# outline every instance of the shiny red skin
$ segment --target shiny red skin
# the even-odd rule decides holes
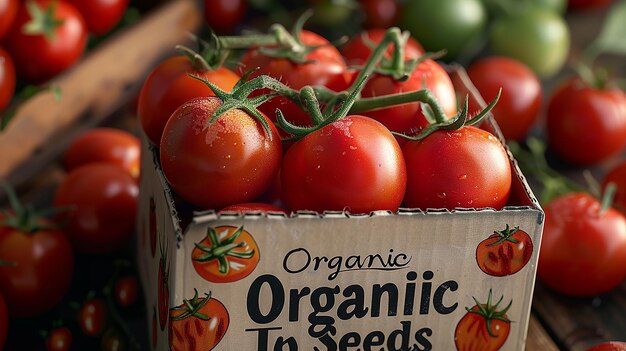
[[[204,0],[204,5],[203,12],[206,23],[217,33],[232,33],[242,21],[246,14],[247,8],[247,0]]]
[[[161,152],[160,157],[163,173],[171,186],[184,200],[204,209],[218,209],[234,204],[252,201],[260,196],[269,187],[278,171],[282,154],[282,147],[276,127],[266,119],[271,131],[271,137],[266,132],[261,123],[242,110],[232,110],[224,114],[207,127],[205,127],[213,113],[223,102],[217,97],[195,98],[176,110],[166,125],[160,147]]]
[[[114,295],[116,303],[121,306],[126,307],[133,305],[137,300],[139,293],[139,287],[137,279],[135,276],[130,275],[119,278],[114,287]]]
[[[610,170],[605,177],[602,183],[603,191],[610,182],[615,184],[616,188],[616,192],[613,201],[613,205],[616,209],[620,211],[626,216],[626,162],[623,162]]]
[[[287,207],[293,210],[311,210],[321,212],[325,210],[341,211],[345,209],[352,213],[366,213],[377,210],[385,210],[396,211],[401,204],[406,182],[406,170],[401,150],[393,136],[382,124],[365,116],[351,115],[328,125],[306,136],[298,141],[287,151],[282,164],[281,172],[283,195]]]
[[[623,151],[626,146],[626,94],[618,89],[607,89],[601,90],[587,85],[577,78],[570,78],[552,94],[549,101],[546,117],[546,130],[549,146],[559,158],[574,165],[589,165],[601,162]]]
[[[15,266],[0,266],[0,293],[4,298],[11,317],[24,318],[38,316],[58,305],[70,287],[74,265],[74,257],[71,245],[63,231],[50,229],[37,231],[33,233],[28,233],[5,227],[0,227],[0,256],[3,261],[12,262]]]
[[[538,118],[542,102],[543,90],[537,75],[526,65],[514,59],[505,57],[486,57],[472,63],[468,68],[467,73],[484,100],[489,103],[497,96],[498,90],[503,89],[497,104],[491,110],[506,140],[524,140],[530,129]],[[477,114],[482,109],[471,99],[469,111],[471,115]]]
[[[409,141],[403,148],[407,171],[407,187],[404,203],[406,207],[426,209],[431,208],[443,208],[451,210],[455,208],[490,208],[501,209],[506,203],[510,193],[511,181],[511,168],[505,149],[496,137],[484,130],[471,126],[467,126],[455,131],[437,131],[420,141]]]
[[[579,11],[583,11],[596,9],[606,7],[613,3],[613,0],[568,0],[567,5],[569,9]]]
[[[372,52],[367,40],[376,45],[382,40],[386,33],[387,29],[380,29],[376,28],[367,30],[360,33],[351,38],[350,41],[343,46],[341,51],[345,58],[346,62],[350,65],[363,65],[368,59]],[[424,49],[414,38],[410,37],[407,42],[404,49],[404,56],[405,60],[417,59],[424,54]],[[393,45],[390,45],[387,50],[385,57],[391,59],[394,49]]]
[[[295,63],[287,59],[264,56],[256,49],[252,49],[246,52],[241,60],[241,73],[257,68],[260,68],[251,75],[250,79],[262,75],[268,75],[279,80],[293,89],[300,89],[306,85],[327,87],[335,91],[342,91],[348,87],[350,77],[347,73],[347,67],[343,58],[337,49],[324,38],[312,32],[303,30],[300,39],[306,45],[322,46],[310,52],[306,56],[307,63]],[[271,119],[275,121],[276,109],[279,108],[287,120],[297,125],[304,126],[311,124],[309,116],[296,105],[286,98],[279,96],[272,99],[260,106],[259,110]]]
[[[0,0],[0,42],[2,41],[10,29],[13,22],[16,16],[19,6],[19,0]]]
[[[609,291],[620,285],[626,277],[626,218],[619,212],[611,208],[607,209],[605,213],[600,213],[601,205],[598,200],[586,193],[570,193],[556,198],[544,206],[545,214],[545,221],[537,272],[539,279],[548,287],[561,294],[579,297],[592,297]]]
[[[253,213],[264,212],[276,212],[287,213],[287,210],[280,207],[265,203],[242,203],[228,206],[220,210],[220,212],[237,212],[244,213],[249,212]]]
[[[407,80],[402,82],[394,80],[391,76],[375,74],[366,84],[362,92],[362,97],[366,98],[421,90],[424,86],[429,89],[438,100],[448,118],[454,116],[457,112],[456,94],[450,78],[444,69],[435,61],[428,59],[418,65]],[[421,103],[415,102],[364,112],[363,114],[377,120],[393,131],[411,135],[429,124],[422,111]],[[405,143],[406,139],[397,138],[401,146]]]
[[[89,32],[90,32],[97,36],[101,36],[109,32],[119,23],[128,7],[129,0],[68,0],[68,2],[72,3],[79,11],[82,14]]]
[[[66,351],[70,350],[72,343],[72,332],[66,327],[61,327],[51,330],[49,333],[46,340],[46,347],[47,351]]]
[[[608,342],[605,342],[594,346],[588,349],[587,351],[626,351],[626,342],[612,341]]]
[[[156,66],[144,82],[140,92],[138,106],[138,113],[143,130],[152,143],[158,146],[165,126],[170,116],[179,106],[193,98],[211,96],[215,95],[207,85],[189,76],[190,74],[202,77],[211,82],[221,89],[230,92],[240,77],[232,71],[223,67],[216,70],[204,72],[195,69],[189,59],[183,56],[176,56],[165,60]]]
[[[84,302],[79,311],[78,321],[82,333],[87,336],[92,337],[102,334],[107,318],[106,304],[101,298],[96,298]]]
[[[370,28],[387,28],[396,25],[399,15],[400,10],[400,5],[397,0],[362,0],[360,1],[361,8],[365,15],[365,27]]]
[[[64,1],[56,1],[55,17],[64,23],[55,29],[55,40],[49,40],[42,34],[29,35],[23,32],[23,26],[31,20],[24,1],[20,6],[14,23],[6,39],[6,47],[14,60],[18,74],[23,79],[32,83],[41,83],[46,81],[67,69],[80,59],[85,49],[87,42],[87,31],[85,23],[81,14],[74,6]],[[34,0],[38,5],[45,10],[54,0]]]
[[[3,349],[7,338],[8,330],[8,325],[9,321],[8,317],[8,313],[5,301],[1,294],[0,295],[0,349]]]
[[[75,169],[66,176],[57,189],[54,199],[55,206],[74,208],[68,213],[69,219],[65,229],[75,249],[81,253],[94,254],[105,254],[114,252],[125,247],[131,240],[134,230],[139,190],[136,180],[129,174],[118,166],[107,163],[91,163]]]
[[[0,113],[8,106],[12,99],[15,91],[16,81],[16,77],[15,66],[13,60],[7,51],[0,47]]]
[[[125,170],[135,178],[138,178],[140,169],[140,158],[141,144],[138,138],[126,131],[119,129],[100,127],[102,128],[94,128],[83,133],[70,144],[63,156],[63,161],[67,170],[70,171],[88,163],[101,162],[108,162],[119,166]]]

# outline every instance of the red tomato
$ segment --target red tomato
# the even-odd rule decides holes
[[[339,52],[332,44],[322,37],[312,32],[303,30],[300,38],[303,44],[320,47],[308,53],[305,58],[308,63],[295,63],[285,58],[274,58],[264,55],[256,49],[252,49],[245,53],[241,61],[241,71],[245,72],[256,68],[260,68],[252,74],[250,79],[262,75],[268,75],[279,80],[293,89],[300,89],[306,85],[315,86],[324,86],[336,91],[347,89],[349,82],[346,73],[347,67],[343,58]],[[292,102],[282,96],[278,96],[261,105],[259,109],[273,120],[275,119],[275,110],[280,108],[287,120],[297,125],[304,126],[311,124],[309,116]]]
[[[222,33],[232,33],[242,21],[247,11],[247,0],[204,0],[204,17],[207,23],[215,32]]]
[[[139,190],[135,179],[129,174],[118,166],[107,163],[90,163],[76,169],[69,173],[56,190],[54,202],[57,207],[71,207],[66,230],[70,239],[78,252],[91,254],[100,254],[111,253],[124,247],[130,242],[134,229],[136,212]]]
[[[101,339],[101,351],[123,351],[127,350],[127,340],[126,338],[119,329],[115,327],[111,327],[105,332]]]
[[[192,263],[197,273],[204,279],[208,281],[217,283],[232,282],[240,280],[249,275],[256,267],[260,258],[260,254],[259,249],[252,235],[241,227],[223,226],[215,228],[209,228],[206,237],[200,242],[196,244],[191,254]]]
[[[86,46],[87,40],[87,31],[82,15],[70,4],[64,1],[44,0],[37,0],[33,1],[26,1],[21,4],[14,24],[7,37],[6,45],[16,64],[18,75],[29,82],[38,83],[44,82],[70,67],[79,60]],[[48,34],[42,30],[32,34],[28,33],[26,27],[28,23],[32,23],[33,17],[32,11],[39,11],[46,14],[44,27]]]
[[[19,0],[0,0],[0,42],[2,41],[10,29],[13,22],[17,13],[19,5]]]
[[[128,6],[129,0],[67,0],[71,3],[78,9],[83,16],[88,30],[92,33],[98,36],[106,34],[113,29],[116,24],[121,20]]]
[[[614,207],[625,215],[626,215],[626,162],[624,162],[610,170],[604,179],[602,186],[603,190],[607,188],[605,187],[611,182],[616,185],[616,191],[613,203]]]
[[[101,298],[96,298],[84,302],[80,309],[78,319],[80,328],[84,335],[92,337],[100,335],[102,333],[107,321],[107,311],[105,302]]]
[[[210,293],[203,298],[198,298],[198,294],[196,289],[194,297],[177,307],[172,308],[170,312],[170,321],[169,334],[171,349],[173,351],[206,351],[213,350],[215,346],[219,343],[225,334],[228,328],[230,318],[225,306],[219,301],[211,297]],[[203,345],[197,349],[196,345]]]
[[[497,95],[499,90],[502,89],[500,97],[492,112],[505,138],[520,141],[525,138],[529,130],[538,118],[542,101],[543,90],[540,81],[534,72],[524,64],[512,58],[500,57],[487,57],[472,63],[468,68],[467,73],[485,101],[492,101]],[[470,114],[478,113],[482,108],[475,105],[474,101],[470,101]]]
[[[587,351],[626,351],[626,342],[612,341],[610,342],[606,342],[596,345],[595,346],[588,349]]]
[[[8,106],[11,101],[15,91],[16,80],[16,76],[15,67],[12,59],[6,51],[0,47],[0,113]]]
[[[444,69],[433,60],[427,59],[418,65],[406,81],[397,81],[390,76],[375,74],[366,84],[362,92],[362,97],[367,98],[420,90],[425,87],[431,90],[433,94],[438,100],[446,115],[450,117],[457,113],[456,93],[450,78]],[[410,135],[429,124],[422,111],[421,103],[416,102],[364,112],[363,114],[379,121],[392,131]],[[400,145],[405,144],[405,139],[398,138]]]
[[[20,318],[37,316],[57,306],[69,289],[72,277],[74,258],[71,246],[64,232],[56,229],[35,230],[15,229],[4,224],[0,228],[0,257],[5,261],[15,263],[10,266],[0,266],[0,292],[4,298],[11,316]],[[41,220],[40,224],[51,224]]]
[[[526,266],[533,252],[533,244],[529,235],[525,232],[516,227],[512,229],[507,225],[505,229],[500,231],[496,231],[486,239],[480,242],[476,250],[476,259],[479,266],[482,271],[489,275],[496,276],[504,276],[516,273]]]
[[[224,114],[207,127],[208,120],[223,102],[217,97],[195,98],[184,104],[173,113],[165,128],[160,147],[161,152],[160,157],[163,173],[172,187],[182,198],[195,205],[205,209],[217,209],[238,203],[251,201],[259,197],[270,185],[279,169],[282,150],[280,139],[275,125],[266,119],[271,131],[271,139],[259,121],[239,109],[232,110]]]
[[[613,0],[568,0],[567,4],[569,9],[576,10],[590,10],[599,8],[606,7],[612,3],[613,3]]]
[[[410,141],[404,146],[403,151],[407,167],[407,188],[404,202],[406,206],[424,209],[431,208],[481,208],[488,207],[500,209],[505,205],[510,192],[511,182],[511,170],[507,153],[498,139],[487,131],[471,126],[466,126],[456,131],[437,131],[421,141]]]
[[[167,258],[167,249],[160,246],[160,251],[161,255],[159,259],[157,290],[157,303],[160,329],[165,331],[165,327],[168,320],[169,300],[169,261]]]
[[[340,211],[346,209],[353,213],[368,213],[375,210],[385,210],[396,211],[401,203],[405,191],[406,177],[405,163],[400,149],[392,134],[382,124],[368,117],[352,115],[330,124],[304,137],[289,148],[284,158],[281,170],[283,196],[288,208],[295,210],[311,210],[321,212],[325,210]]]
[[[46,345],[47,351],[69,351],[71,347],[72,343],[72,334],[70,330],[66,327],[59,327],[50,331],[46,339]]]
[[[499,302],[491,306],[491,290],[487,304],[478,304],[473,306],[462,318],[458,323],[455,330],[455,344],[457,351],[472,351],[476,350],[485,351],[496,351],[500,349],[506,341],[510,332],[510,322],[506,314],[508,307],[498,311]]]
[[[545,285],[562,294],[582,297],[598,295],[609,291],[621,284],[626,277],[626,218],[619,212],[611,208],[602,213],[600,201],[585,193],[570,193],[556,198],[545,206],[545,221],[538,266],[537,276]]]
[[[400,8],[399,3],[395,0],[361,0],[360,3],[366,18],[365,25],[368,28],[387,28],[396,25],[399,15]]]
[[[9,320],[8,319],[8,314],[6,305],[4,299],[0,293],[0,349],[3,349],[7,338]]]
[[[621,152],[626,145],[626,94],[618,89],[597,89],[587,85],[577,78],[571,78],[553,93],[549,101],[546,118],[547,122],[546,129],[549,145],[558,157],[572,164],[579,165],[587,165],[597,163]]]
[[[242,204],[237,204],[225,207],[219,211],[222,212],[238,212],[242,213],[253,212],[251,213],[260,212],[277,212],[288,213],[285,209],[269,204],[265,203],[240,203]]]
[[[178,107],[189,100],[198,97],[214,96],[215,95],[207,85],[189,76],[191,74],[202,77],[224,90],[229,92],[240,78],[237,74],[225,68],[221,68],[205,72],[195,68],[190,60],[182,55],[168,59],[159,64],[150,74],[144,82],[140,92],[138,106],[138,113],[143,130],[152,143],[159,145],[164,128],[169,118]]]
[[[121,306],[126,307],[133,305],[137,300],[139,287],[137,279],[135,276],[124,276],[119,279],[115,284],[114,289],[114,296],[117,304]]]
[[[133,135],[123,130],[110,128],[93,128],[76,138],[65,152],[63,158],[66,169],[70,171],[85,164],[95,162],[107,162],[118,165],[124,169],[135,178],[138,178],[140,169],[140,155],[141,145],[139,139]]]
[[[349,42],[342,48],[342,52],[348,64],[353,65],[363,65],[368,59],[372,53],[371,44],[376,45],[382,40],[386,33],[386,29],[371,29],[362,32],[351,38]],[[407,42],[404,48],[404,59],[407,60],[416,59],[420,57],[424,54],[424,50],[422,47],[414,38],[410,37]],[[394,48],[393,43],[387,50],[385,57],[391,60]]]

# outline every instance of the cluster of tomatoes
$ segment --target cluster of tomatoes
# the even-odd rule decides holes
[[[76,63],[81,57],[86,48],[89,32],[98,37],[107,34],[119,22],[128,6],[128,0],[101,1],[79,0],[1,0],[0,5],[0,113],[9,105],[15,93],[17,80],[29,84],[41,84],[56,76]]]

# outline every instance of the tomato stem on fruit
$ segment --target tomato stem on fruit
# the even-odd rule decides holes
[[[494,234],[499,236],[500,238],[496,241],[485,246],[496,246],[506,241],[508,241],[514,243],[518,243],[518,240],[512,237],[519,229],[518,225],[512,229],[510,227],[507,223],[506,226],[504,230],[498,231],[494,231]]]
[[[602,193],[600,214],[601,214],[605,213],[608,209],[612,207],[614,198],[617,191],[617,187],[615,183],[613,182],[609,182],[605,188],[603,195]]]
[[[54,41],[56,36],[55,30],[65,22],[55,17],[56,13],[56,1],[50,2],[44,10],[34,1],[27,1],[26,6],[27,9],[31,18],[30,22],[26,23],[22,29],[25,34],[34,35],[38,35],[42,34],[50,41]]]
[[[189,317],[195,317],[204,321],[210,320],[210,317],[205,314],[199,312],[201,308],[205,306],[209,302],[211,298],[211,292],[205,293],[205,297],[200,301],[199,300],[198,293],[197,289],[194,289],[194,296],[191,300],[185,299],[183,301],[183,306],[173,308],[173,310],[183,310],[184,312],[177,316],[171,318],[172,321],[178,321],[183,320]]]
[[[214,260],[218,260],[219,272],[226,275],[230,269],[227,258],[225,257],[229,256],[244,259],[249,259],[253,257],[256,250],[234,251],[235,249],[247,247],[247,243],[245,241],[235,244],[235,242],[243,232],[244,228],[240,227],[228,237],[221,240],[214,228],[210,227],[208,228],[206,237],[210,242],[210,246],[205,246],[200,243],[196,243],[194,244],[196,248],[205,253],[204,255],[192,259],[197,262],[208,262]]]
[[[510,323],[511,321],[507,318],[506,314],[513,304],[511,299],[509,303],[503,310],[498,310],[498,307],[503,300],[504,296],[501,296],[497,303],[492,305],[492,289],[489,289],[487,301],[485,304],[480,303],[475,297],[472,297],[475,302],[475,306],[471,308],[466,307],[466,311],[470,313],[474,313],[478,314],[484,318],[487,326],[487,330],[489,335],[493,337],[497,336],[493,331],[491,327],[491,321],[495,319],[503,322]]]

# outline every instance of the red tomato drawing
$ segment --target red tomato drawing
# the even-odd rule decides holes
[[[500,231],[496,231],[486,239],[480,242],[476,250],[476,258],[478,265],[482,271],[489,275],[496,276],[504,276],[516,273],[522,269],[528,262],[533,252],[533,244],[529,235],[517,227],[511,228],[507,224],[505,229]]]
[[[503,309],[497,309],[503,300],[502,296],[497,303],[492,305],[492,292],[490,288],[487,303],[483,304],[474,299],[476,303],[472,308],[466,308],[467,312],[458,323],[455,330],[455,346],[458,351],[497,351],[503,346],[507,339],[510,331],[510,321],[506,314],[512,305],[512,301]]]

